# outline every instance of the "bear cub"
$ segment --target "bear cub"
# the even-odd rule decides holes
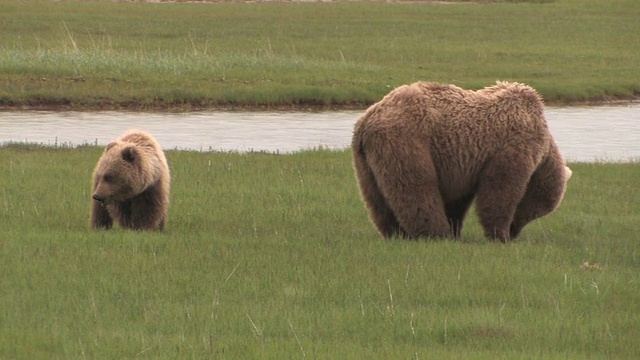
[[[111,229],[115,219],[122,228],[138,230],[164,230],[168,214],[170,186],[170,172],[163,150],[155,138],[148,133],[140,130],[129,130],[120,137],[108,144],[93,173],[92,200],[90,220],[91,226],[95,229]]]

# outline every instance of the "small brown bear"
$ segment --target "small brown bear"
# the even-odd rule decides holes
[[[377,228],[384,237],[400,236],[408,238],[460,236],[464,219],[473,200],[486,237],[505,242],[518,236],[524,226],[535,219],[548,214],[558,207],[564,195],[567,182],[571,174],[548,128],[543,112],[544,108],[541,96],[531,87],[519,83],[499,82],[494,86],[476,91],[466,90],[447,84],[420,82],[396,88],[376,104],[372,105],[356,123],[352,140],[354,167],[364,201]]]
[[[162,148],[153,136],[143,131],[137,130],[129,130],[119,138],[108,144],[93,173],[93,191],[90,221],[93,228],[98,229],[111,229],[114,219],[119,223],[122,228],[140,230],[164,230],[168,214],[170,186],[170,171]]]

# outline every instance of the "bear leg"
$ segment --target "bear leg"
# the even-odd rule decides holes
[[[524,157],[513,156],[513,152],[509,152],[510,156],[497,157],[488,162],[482,172],[476,198],[476,206],[479,218],[485,232],[485,236],[491,239],[506,242],[511,239],[510,227],[517,207],[525,193],[527,184],[534,169],[533,162]]]
[[[91,226],[95,229],[109,229],[113,226],[113,221],[105,205],[101,202],[92,199],[90,220]]]
[[[451,236],[452,232],[445,211],[445,206],[440,192],[437,173],[428,149],[428,145],[417,140],[405,139],[405,143],[391,148],[387,145],[387,153],[379,153],[380,149],[385,150],[384,145],[379,147],[371,147],[379,151],[373,156],[368,154],[367,159],[384,199],[395,216],[405,237],[415,239],[421,237],[444,237]]]
[[[359,183],[362,196],[369,210],[370,216],[372,221],[378,230],[384,237],[389,238],[398,235],[404,235],[395,216],[385,200],[377,184],[374,176],[365,160],[364,155],[361,151],[354,151],[354,167],[356,172],[356,176]]]
[[[110,214],[106,204],[93,198],[91,198],[90,224],[92,228],[97,229],[111,229],[113,224],[113,220],[111,214]],[[92,182],[92,194],[95,194],[98,185],[99,179],[94,175]]]
[[[540,217],[547,215],[557,208],[561,201],[564,195],[566,184],[571,172],[558,157],[549,156],[533,174],[530,180],[525,194],[518,206],[512,223],[510,227],[510,234],[511,238],[517,237],[525,226],[530,222]]]

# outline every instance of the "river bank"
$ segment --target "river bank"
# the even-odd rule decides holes
[[[53,111],[66,112],[70,111],[87,112],[119,111],[124,112],[162,112],[177,113],[182,112],[233,111],[242,112],[253,111],[257,112],[274,111],[317,112],[359,110],[363,111],[374,103],[361,104],[353,103],[322,105],[314,104],[280,104],[256,105],[228,104],[224,105],[178,104],[157,103],[153,104],[135,103],[116,104],[107,102],[98,104],[48,103],[32,103],[28,102],[23,104],[0,105],[0,112],[5,111]],[[551,102],[545,101],[545,106],[564,107],[598,106],[617,105],[631,105],[640,103],[640,96],[626,97],[601,97],[583,100],[559,99]]]

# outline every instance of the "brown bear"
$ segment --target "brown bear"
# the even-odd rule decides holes
[[[119,138],[108,144],[93,173],[93,191],[90,221],[93,228],[111,229],[114,218],[122,228],[140,230],[163,230],[167,221],[169,201],[170,183],[170,172],[164,153],[156,139],[151,135],[141,130],[129,130]]]
[[[398,87],[368,109],[356,122],[352,142],[354,166],[363,199],[377,228],[384,237],[400,236],[408,238],[460,236],[465,216],[474,198],[478,215],[487,237],[505,242],[516,237],[526,224],[551,212],[558,207],[564,195],[567,181],[571,174],[548,128],[543,112],[544,107],[541,96],[531,87],[518,83],[503,82],[477,91],[465,90],[453,85],[423,82]]]

